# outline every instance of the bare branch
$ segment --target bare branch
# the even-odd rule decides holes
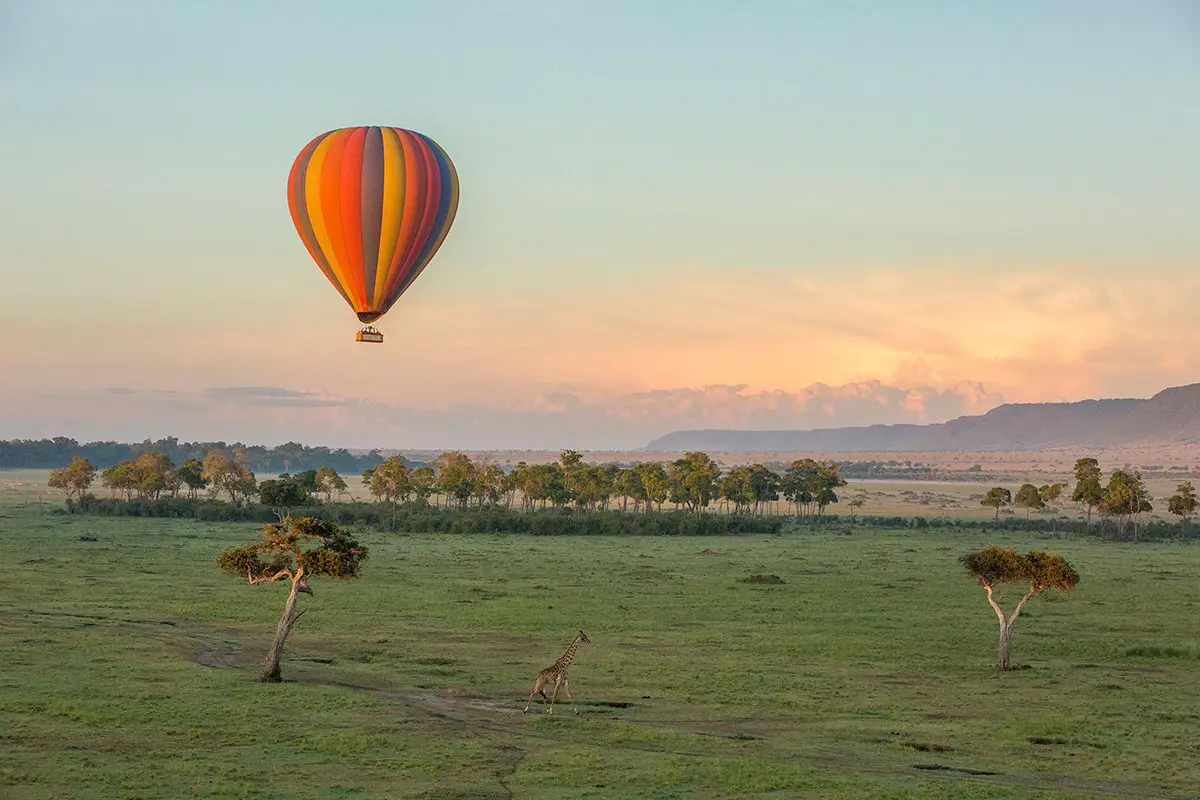
[[[985,581],[981,579],[981,583],[986,590],[987,591],[988,601],[1000,620],[1001,625],[1005,625],[1005,616],[1003,611],[993,598],[993,591],[991,586]]]
[[[1029,591],[1024,596],[1009,619],[1007,624],[1011,625],[1020,614],[1023,607],[1029,598],[1035,594],[1037,590],[1037,587],[1035,583],[1031,583]]]
[[[280,570],[273,575],[262,576],[258,578],[254,578],[250,569],[248,567],[247,575],[249,584],[257,584],[267,582],[273,582],[286,579],[289,580],[293,579],[293,575],[291,571],[287,569]]]

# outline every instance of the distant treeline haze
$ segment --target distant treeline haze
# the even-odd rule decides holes
[[[0,469],[54,469],[69,463],[77,456],[102,469],[135,459],[144,453],[156,453],[164,455],[177,465],[191,459],[202,460],[211,450],[220,450],[232,457],[234,451],[240,451],[248,469],[257,473],[274,474],[303,471],[327,466],[341,473],[355,474],[364,469],[373,468],[385,459],[377,450],[361,455],[348,450],[306,446],[292,442],[275,447],[221,442],[181,442],[174,437],[139,443],[97,442],[82,444],[71,438],[57,437],[50,439],[0,441]]]
[[[296,473],[327,466],[343,474],[359,474],[362,470],[374,468],[385,459],[377,449],[366,453],[353,453],[348,450],[306,446],[293,442],[275,447],[221,442],[181,442],[173,437],[138,443],[96,442],[81,444],[72,438],[57,437],[50,439],[0,441],[0,469],[56,469],[68,463],[76,456],[86,459],[101,470],[136,458],[144,453],[162,453],[179,465],[190,459],[201,460],[212,450],[220,450],[232,457],[235,450],[241,452],[250,471],[260,474]],[[976,464],[964,470],[948,469],[909,460],[892,460],[838,461],[840,473],[844,478],[882,478],[929,479],[954,476],[985,480],[981,465]],[[788,462],[766,462],[767,467],[779,474],[787,470]],[[410,466],[421,466],[420,461],[406,460]]]

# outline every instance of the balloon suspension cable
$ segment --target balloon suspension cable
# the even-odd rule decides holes
[[[360,342],[379,343],[383,343],[383,334],[372,326],[368,325],[359,331],[356,336],[356,341]]]

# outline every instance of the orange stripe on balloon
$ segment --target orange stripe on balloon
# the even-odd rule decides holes
[[[304,199],[305,195],[305,181],[312,154],[326,134],[322,134],[309,142],[296,158],[289,174],[287,190],[289,211],[300,238],[306,249],[323,274],[345,300],[349,303],[350,299],[342,288],[320,249],[313,228]]]
[[[340,172],[337,183],[342,229],[342,243],[345,254],[347,271],[354,277],[356,293],[352,294],[365,312],[369,308],[371,301],[366,295],[362,245],[361,201],[363,154],[366,128],[357,128],[349,131],[341,157]]]
[[[329,151],[341,128],[325,135],[314,150],[305,175],[305,185],[304,206],[311,223],[317,246],[333,273],[339,288],[347,298],[353,309],[353,303],[348,290],[348,284],[341,265],[337,260],[329,223],[322,202],[322,184],[321,179]]]
[[[361,291],[358,285],[361,275],[356,277],[348,256],[343,233],[340,188],[341,163],[350,131],[342,130],[330,136],[330,144],[319,170],[319,203],[325,222],[330,249],[326,251],[335,267],[344,288],[353,301],[353,307],[356,312],[365,310],[365,304],[361,302]]]

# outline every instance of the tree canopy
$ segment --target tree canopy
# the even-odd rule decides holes
[[[296,621],[305,611],[296,609],[297,593],[313,594],[309,578],[321,576],[350,580],[358,577],[361,566],[368,558],[368,549],[360,544],[345,531],[330,523],[311,518],[293,519],[289,517],[276,524],[264,525],[261,540],[227,550],[219,555],[217,561],[221,569],[252,584],[290,581],[290,589],[284,611],[277,626],[275,640],[268,654],[263,681],[278,681],[280,677],[280,662],[284,643]]]
[[[87,459],[75,456],[67,467],[50,472],[48,483],[50,487],[64,491],[68,498],[81,499],[93,482],[97,470]]]
[[[1005,671],[1010,667],[1011,628],[1029,599],[1050,589],[1066,591],[1076,587],[1080,574],[1060,555],[1034,551],[1019,556],[1012,548],[991,547],[965,554],[959,559],[967,571],[987,593],[989,603],[999,619],[1000,635],[998,650],[998,666]],[[1006,616],[996,600],[994,590],[1004,584],[1026,584],[1028,589],[1010,616]]]
[[[989,490],[985,497],[980,501],[982,506],[995,508],[995,517],[998,519],[1000,509],[1010,504],[1012,500],[1012,496],[1009,489],[1001,487],[994,487]]]

